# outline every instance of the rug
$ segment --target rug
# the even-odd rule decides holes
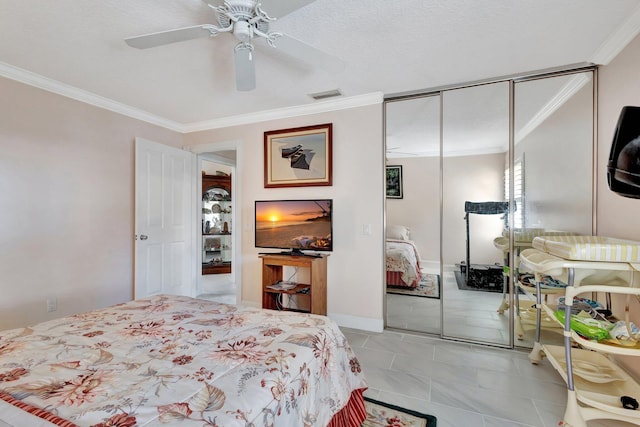
[[[437,421],[435,417],[409,410],[393,405],[378,401],[365,397],[365,404],[367,411],[367,418],[364,422],[361,427],[436,427]]]
[[[501,272],[494,273],[491,277],[481,277],[475,282],[480,286],[467,286],[465,275],[458,270],[454,270],[457,285],[459,290],[477,291],[490,292],[503,293],[503,288],[504,280]]]
[[[437,274],[422,273],[421,280],[416,288],[412,288],[393,286],[387,286],[387,293],[422,297],[440,299],[440,276]]]

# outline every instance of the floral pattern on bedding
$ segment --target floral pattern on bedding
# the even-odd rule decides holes
[[[208,426],[326,426],[336,412],[344,407],[354,390],[367,387],[359,363],[337,325],[328,318],[315,315],[244,308],[185,297],[158,296],[43,323],[33,327],[0,332],[0,389],[18,400],[46,410],[80,426],[121,427],[152,425]]]
[[[420,257],[415,244],[411,241],[391,239],[386,239],[386,271],[400,272],[402,280],[407,287],[416,287],[421,274],[420,271]]]

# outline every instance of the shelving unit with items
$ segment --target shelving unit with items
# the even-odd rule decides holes
[[[521,264],[537,274],[546,274],[566,283],[564,302],[564,309],[559,311],[538,300],[537,309],[544,310],[563,326],[564,346],[536,344],[530,356],[532,363],[539,363],[542,355],[546,356],[565,381],[568,389],[567,407],[561,425],[573,427],[587,427],[587,421],[595,419],[609,419],[623,421],[640,426],[640,413],[637,409],[640,396],[640,384],[618,365],[612,356],[619,355],[640,357],[640,335],[629,320],[629,298],[640,298],[640,243],[594,236],[565,236],[534,239],[534,248],[523,251],[521,255]],[[587,317],[586,312],[577,314],[572,308],[580,302],[577,297],[584,294],[591,296],[619,294],[626,295],[625,319],[621,322],[611,317],[605,318],[606,310],[595,311],[596,317]],[[540,282],[536,280],[537,291],[540,296]],[[592,306],[597,302],[582,298]]]
[[[572,235],[576,233],[538,228],[512,229],[513,236],[514,262],[513,275],[515,283],[514,294],[514,327],[515,337],[519,340],[523,340],[525,335],[525,329],[535,328],[538,321],[535,306],[535,302],[537,298],[535,285],[522,281],[519,273],[520,253],[524,250],[531,248],[535,237],[546,236]],[[500,315],[510,308],[508,299],[509,295],[509,263],[510,231],[506,230],[503,235],[494,239],[494,246],[503,252],[505,271],[504,278],[503,299],[497,311]],[[556,296],[564,292],[563,288],[548,286],[542,286],[541,292],[545,300],[551,295]],[[559,329],[557,323],[544,315],[540,321],[542,329],[555,331]],[[536,342],[540,341],[540,327],[536,331]],[[521,291],[525,298],[521,300]]]
[[[202,274],[220,274],[231,273],[232,255],[232,222],[231,175],[203,175],[202,195]]]

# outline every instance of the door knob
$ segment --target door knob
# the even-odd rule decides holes
[[[144,235],[140,235],[140,240],[147,240],[148,238],[148,236],[143,234]]]

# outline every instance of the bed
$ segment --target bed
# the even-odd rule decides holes
[[[71,426],[120,427],[161,425],[185,427],[218,426],[359,426],[366,416],[362,394],[367,386],[359,362],[335,322],[323,316],[240,307],[186,297],[162,295],[42,323],[31,327],[0,332],[0,426]]]
[[[415,288],[419,284],[421,277],[420,256],[417,248],[414,242],[410,238],[410,230],[404,226],[387,226],[385,247],[386,259],[386,280],[387,286]]]

